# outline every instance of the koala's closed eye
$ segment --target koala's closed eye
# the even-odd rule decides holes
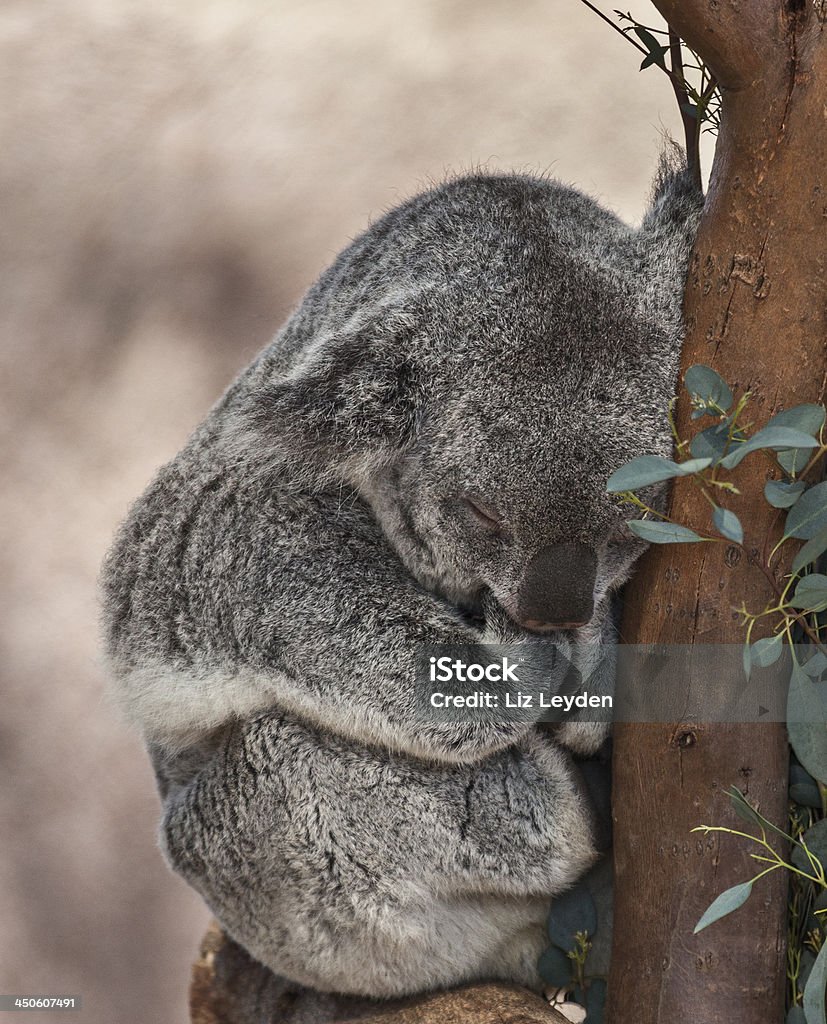
[[[481,525],[489,532],[502,537],[507,531],[501,515],[476,497],[464,496],[462,500],[465,507],[475,522]]]

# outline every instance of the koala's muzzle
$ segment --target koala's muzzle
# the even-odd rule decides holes
[[[560,543],[546,546],[537,552],[527,566],[517,593],[517,617],[520,625],[529,630],[542,631],[580,626],[589,621],[593,615],[597,560],[594,550],[582,543]]]

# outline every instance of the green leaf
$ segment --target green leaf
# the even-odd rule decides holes
[[[827,667],[827,656],[820,651],[815,651],[808,661],[801,666],[802,670],[809,676],[814,678],[820,676]]]
[[[792,427],[817,437],[825,421],[825,411],[822,406],[813,404],[803,404],[784,411],[775,416],[770,420],[768,425],[774,425]],[[811,454],[808,449],[794,449],[778,454],[778,460],[786,471],[791,474],[798,473],[803,469]]]
[[[546,984],[558,988],[568,987],[572,981],[572,962],[565,952],[555,946],[550,946],[540,957],[537,965],[539,974]]]
[[[586,1005],[587,1013],[586,1024],[604,1024],[605,1016],[605,1007],[607,995],[607,989],[606,982],[602,979],[595,979],[590,982],[586,997]]]
[[[825,943],[820,950],[804,989],[803,1008],[807,1024],[825,1024],[825,989],[827,989],[827,943]]]
[[[739,519],[733,512],[716,506],[713,510],[712,517],[715,527],[722,536],[739,544],[743,543],[743,529]]]
[[[694,932],[696,934],[708,926],[738,909],[744,904],[751,894],[753,882],[751,881],[731,887],[720,894],[707,909],[695,927]]]
[[[629,520],[627,524],[632,533],[651,543],[656,543],[660,544],[698,542],[704,539],[692,530],[677,524],[648,520]]]
[[[633,30],[649,52],[648,55],[641,64],[640,70],[655,64],[666,70],[665,60],[665,56],[669,51],[668,45],[664,45],[657,40],[647,29],[640,25],[635,25]]]
[[[811,679],[796,665],[792,673],[787,702],[787,729],[791,745],[800,763],[813,778],[827,781],[827,710],[824,698],[824,684],[817,683]]]
[[[815,964],[816,954],[806,947],[801,951],[799,972],[797,980],[797,986],[799,993],[803,994],[806,983]]]
[[[668,48],[663,48],[659,54],[651,53],[646,56],[641,63],[639,70],[644,70],[653,65],[659,66],[665,70],[665,55],[668,51]]]
[[[695,458],[676,464],[678,471],[676,475],[683,477],[699,473],[710,466],[712,460],[709,458],[702,458],[694,459]]]
[[[827,548],[827,526],[813,536],[800,550],[796,555],[792,564],[792,573],[798,572],[805,567],[816,561],[819,557]]]
[[[680,464],[660,456],[638,456],[620,468],[611,475],[606,485],[608,493],[618,493],[635,490],[676,477],[690,475],[706,468],[711,464],[711,459],[692,459]]]
[[[816,534],[827,527],[827,480],[808,489],[799,499],[787,515],[784,536],[808,540],[814,538]]]
[[[549,938],[554,945],[564,952],[572,951],[576,945],[576,933],[583,932],[593,936],[597,930],[597,914],[593,898],[587,888],[581,884],[563,894],[552,902],[551,908],[547,921],[547,927]]]
[[[690,442],[690,453],[696,458],[710,458],[714,464],[724,456],[730,443],[729,434],[729,420],[707,428],[695,435]],[[737,431],[735,437],[740,439],[742,435]]]
[[[793,608],[814,612],[824,611],[827,607],[827,575],[814,573],[800,579],[796,587],[794,596],[786,602]]]
[[[745,442],[739,444],[722,459],[720,464],[726,469],[733,469],[750,453],[760,449],[813,448],[818,447],[818,441],[803,432],[785,427],[765,427]]]
[[[827,820],[822,819],[816,823],[805,832],[802,838],[808,849],[823,866],[827,866]],[[805,852],[800,846],[794,846],[791,859],[793,864],[801,870],[812,873],[813,869]],[[821,806],[820,801],[816,806]]]
[[[781,656],[783,649],[783,634],[777,634],[771,637],[760,639],[753,644],[751,653],[752,663],[761,667],[767,667],[775,663]]]
[[[792,801],[799,805],[804,807],[820,809],[822,806],[821,796],[817,786],[811,783],[795,783],[789,787],[789,796]]]
[[[818,436],[827,415],[823,406],[816,404],[807,403],[792,407],[777,414],[768,421],[767,426],[780,426],[793,428],[816,437]]]
[[[719,374],[711,368],[702,364],[697,364],[688,369],[684,378],[685,387],[691,395],[705,405],[713,404],[724,411],[728,410],[733,400],[733,395],[727,384]]]
[[[800,765],[792,762],[789,769],[789,778],[791,784],[804,783],[815,785],[815,781],[811,775]]]
[[[634,25],[634,32],[650,53],[653,53],[664,49],[663,45],[655,37],[652,33],[643,26],[639,25]]]
[[[787,473],[792,476],[801,473],[807,464],[812,454],[811,450],[802,448],[797,448],[779,452],[776,457],[778,462]]]
[[[788,508],[795,504],[805,489],[805,484],[800,481],[787,481],[769,480],[764,488],[764,495],[769,504],[777,508]]]
[[[803,1009],[799,1006],[793,1006],[788,1011],[785,1024],[807,1024]]]
[[[763,827],[763,819],[747,800],[743,793],[733,785],[726,791],[732,806],[735,811],[741,819],[753,825]]]
[[[789,838],[784,831],[762,815],[747,801],[745,795],[733,784],[726,792],[730,799],[731,804],[736,813],[745,821],[760,828],[767,829],[787,838]]]

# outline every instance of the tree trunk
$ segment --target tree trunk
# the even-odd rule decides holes
[[[547,1002],[534,993],[516,986],[497,983],[477,984],[451,990],[384,1002],[315,992],[275,976],[223,933],[214,921],[203,939],[199,958],[193,966],[190,994],[191,1024],[342,1024],[357,1020],[365,1024],[569,1024]]]
[[[822,0],[654,0],[666,20],[705,59],[723,87],[723,114],[707,202],[686,285],[683,371],[696,362],[711,365],[731,385],[754,392],[761,422],[791,404],[823,400],[827,355],[827,35]],[[783,826],[787,816],[787,739],[784,724],[675,724],[617,724],[615,731],[614,804],[615,834],[615,929],[608,1012],[611,1024],[673,1024],[689,1015],[703,1024],[780,1024],[784,1011],[787,878],[780,871],[760,880],[745,907],[694,937],[693,927],[717,893],[757,873],[745,842],[690,834],[697,824],[740,825],[722,791],[737,784],[768,818]],[[622,633],[624,643],[703,644],[743,643],[744,632],[732,607],[764,608],[769,586],[737,548],[718,543],[653,547],[629,588]],[[771,510],[761,496],[765,478],[750,459],[739,470],[748,546],[769,527]],[[684,481],[673,489],[672,515],[679,523],[708,522],[708,506],[694,488]],[[679,401],[677,421],[681,437],[690,436],[688,401]]]

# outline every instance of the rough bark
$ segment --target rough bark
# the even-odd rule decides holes
[[[824,5],[798,0],[654,0],[664,17],[705,59],[723,87],[723,117],[705,211],[685,290],[687,330],[682,369],[699,362],[713,366],[730,384],[755,392],[759,422],[791,404],[823,400],[827,357],[827,32],[823,19]],[[786,879],[781,871],[762,880],[743,909],[693,937],[693,927],[716,894],[756,873],[745,844],[732,839],[701,838],[689,831],[700,823],[738,825],[722,792],[733,783],[744,789],[770,819],[784,825],[787,811],[787,739],[784,724],[620,724],[616,727],[614,779],[615,933],[608,1013],[612,1024],[674,1024],[691,1006],[691,1017],[706,1024],[777,1023],[783,1019]],[[690,544],[658,547],[649,551],[629,592],[622,633],[623,642],[681,644],[742,643],[744,633],[732,606],[765,607],[767,582],[735,546]],[[766,475],[747,459],[739,472],[748,541],[763,534],[771,514],[761,494]],[[707,522],[704,499],[686,481],[674,489],[671,514],[679,523]],[[682,437],[690,435],[687,401],[678,402],[678,424]]]
[[[399,1000],[383,1002],[317,993],[279,978],[253,959],[213,923],[203,939],[199,958],[193,967],[190,995],[191,1024],[342,1024],[349,1021],[359,1021],[365,1024],[490,1024],[568,1024],[565,1020],[536,994],[516,986],[493,983],[476,985]]]

